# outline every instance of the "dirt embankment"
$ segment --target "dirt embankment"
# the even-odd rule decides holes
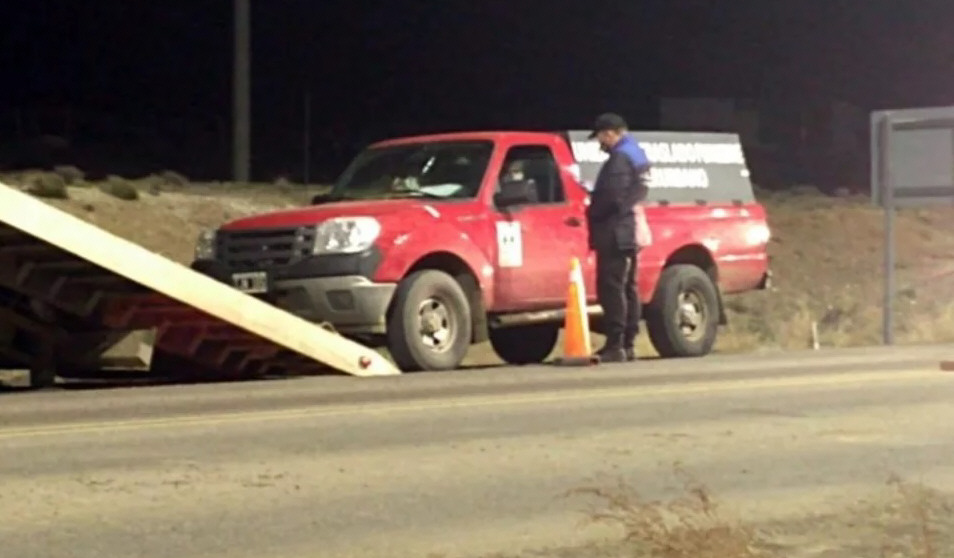
[[[882,213],[864,198],[833,198],[810,191],[788,194],[765,194],[760,197],[768,210],[773,236],[770,251],[776,286],[769,292],[755,292],[727,299],[731,324],[721,332],[717,351],[809,348],[812,342],[812,322],[816,323],[820,345],[832,348],[880,343],[883,290],[882,256],[883,240]],[[61,195],[42,192],[49,203],[184,264],[190,260],[195,239],[201,229],[216,226],[230,219],[259,212],[303,205],[318,189],[286,184],[193,184],[174,176],[127,180],[114,177],[109,183],[89,184],[74,176]],[[898,343],[954,342],[954,209],[904,210],[897,219],[897,277],[896,336]],[[36,183],[29,174],[6,178],[9,183]],[[116,184],[131,186],[137,192],[126,196]],[[648,343],[642,339],[642,346],[649,352]]]

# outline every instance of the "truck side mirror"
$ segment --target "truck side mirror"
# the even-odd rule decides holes
[[[537,191],[535,182],[531,180],[523,180],[519,181],[513,181],[501,182],[499,186],[499,190],[494,196],[494,203],[499,208],[504,208],[527,204],[538,203]]]

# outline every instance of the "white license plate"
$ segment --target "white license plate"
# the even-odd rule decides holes
[[[268,292],[268,278],[266,272],[249,272],[247,273],[239,273],[233,274],[232,278],[233,286],[240,291],[251,294],[259,294]]]

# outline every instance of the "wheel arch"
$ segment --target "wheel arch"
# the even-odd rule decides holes
[[[434,270],[446,273],[455,279],[464,291],[467,297],[470,308],[472,330],[471,343],[478,343],[488,340],[487,314],[480,282],[474,269],[461,257],[451,252],[445,251],[437,251],[426,254],[415,260],[407,270],[404,276],[423,270]],[[388,309],[388,316],[394,311],[393,304]]]
[[[727,325],[727,316],[719,282],[719,273],[718,266],[711,251],[701,244],[690,244],[681,247],[672,253],[664,262],[662,270],[675,265],[692,265],[701,269],[710,279],[715,287],[718,301],[718,325]],[[653,295],[654,300],[659,288],[658,282]],[[650,304],[655,302],[651,299]]]

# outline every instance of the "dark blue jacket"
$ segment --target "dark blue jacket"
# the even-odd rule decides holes
[[[609,253],[623,251],[631,251],[636,249],[636,231],[634,206],[646,197],[648,191],[645,176],[651,166],[646,153],[628,133],[611,150],[597,177],[586,213],[588,226],[590,248],[599,252]]]

